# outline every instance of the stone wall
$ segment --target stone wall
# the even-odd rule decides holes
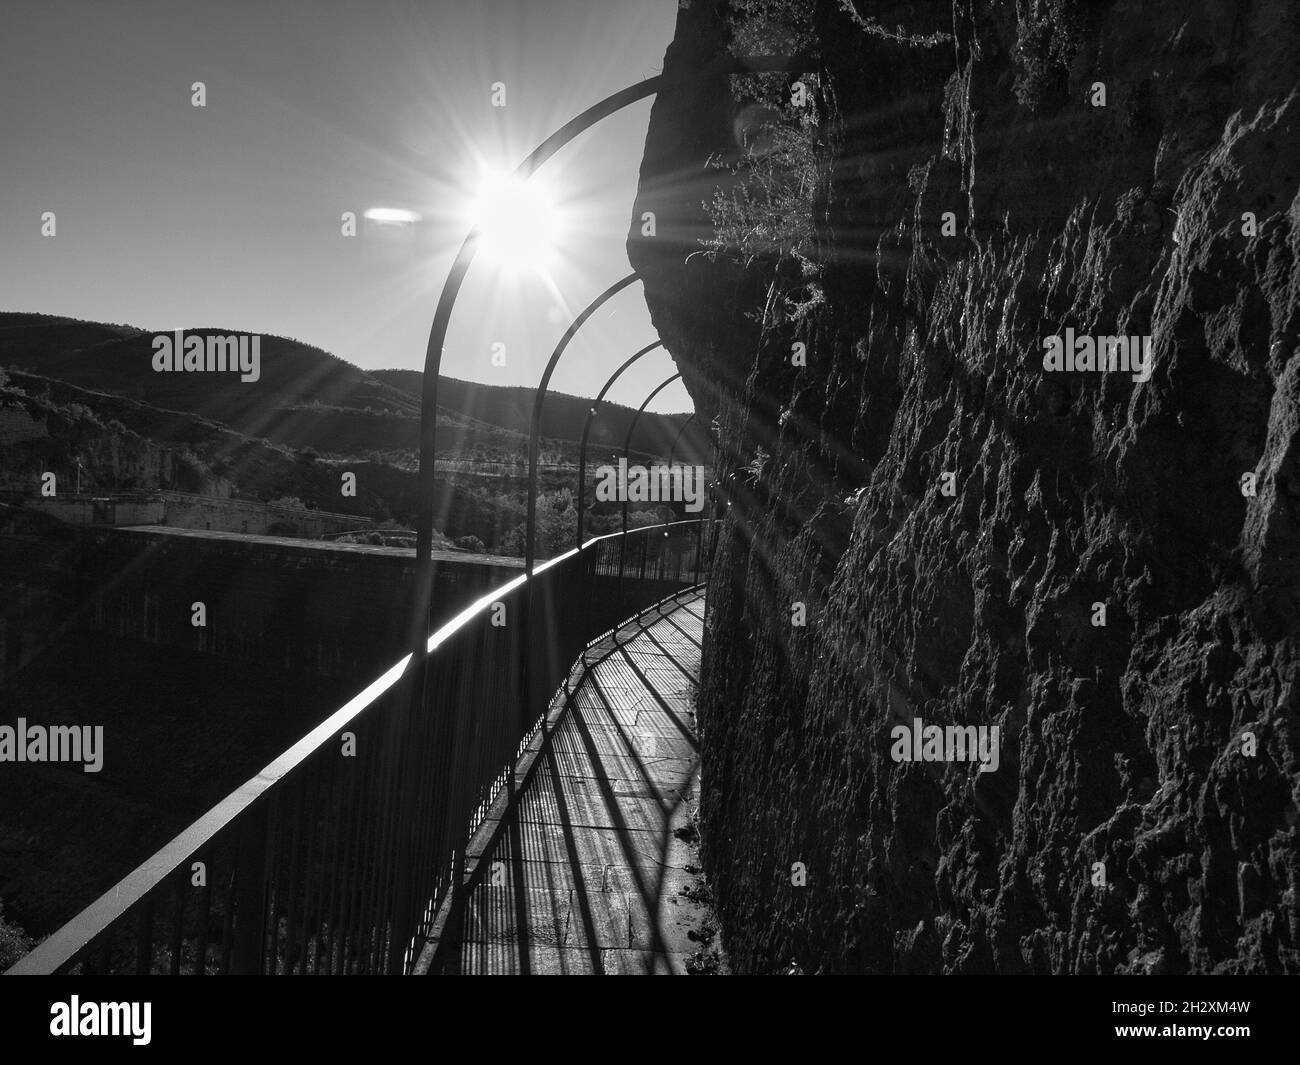
[[[682,8],[664,72],[684,72],[744,41],[806,53],[802,72],[746,84],[696,80],[655,101],[629,247],[656,324],[702,412],[719,420],[734,499],[710,589],[700,705],[703,843],[736,968],[895,972],[1292,972],[1300,970],[1300,718],[1300,287],[1300,59],[1300,16],[1291,0],[1170,4],[1147,0],[873,5],[806,0],[698,0]],[[704,202],[734,186],[708,162],[744,159],[747,122],[765,107],[802,138],[819,179],[782,199],[790,183],[751,186],[767,234],[810,225],[803,241],[693,255],[716,229]],[[1154,374],[1045,373],[1043,340],[1066,330],[1151,336]],[[969,761],[896,761],[893,730],[915,722],[1001,730],[999,769],[982,773]],[[642,211],[657,211],[659,238],[640,237]],[[789,100],[798,76],[811,101],[797,112]],[[806,344],[807,366],[791,361],[793,343]]]

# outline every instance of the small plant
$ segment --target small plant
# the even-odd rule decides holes
[[[760,255],[776,258],[793,257],[809,263],[814,239],[813,210],[814,195],[821,178],[816,152],[815,128],[811,122],[765,122],[759,135],[748,141],[745,160],[731,168],[732,181],[729,188],[718,190],[708,208],[715,235],[702,242],[712,257],[726,252],[744,258],[747,265]]]
[[[1015,83],[1015,93],[1019,102],[1032,110],[1052,112],[1060,108],[1067,100],[1069,67],[1082,47],[1087,34],[1087,15],[1085,5],[1076,0],[1022,0],[1017,5],[1017,38],[1015,56],[1018,71]]]
[[[858,27],[870,35],[915,47],[933,47],[953,39],[951,34],[939,31],[923,34],[911,34],[900,24],[892,31],[882,24],[875,16],[869,15],[864,16],[857,10],[854,0],[838,0],[842,9]]]
[[[685,966],[688,975],[722,975],[725,971],[720,952],[715,949],[701,949],[688,957]]]

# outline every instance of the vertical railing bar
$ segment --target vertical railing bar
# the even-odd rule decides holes
[[[279,975],[279,932],[283,910],[284,888],[284,866],[286,851],[282,844],[284,821],[284,798],[281,787],[269,792],[269,823],[266,847],[266,883],[265,920],[261,945],[261,972],[270,975]]]
[[[333,972],[333,953],[337,940],[341,917],[342,901],[340,885],[346,862],[345,798],[346,788],[345,772],[341,767],[339,772],[328,776],[330,783],[330,798],[333,802],[333,811],[329,819],[327,842],[323,855],[329,868],[328,887],[322,886],[322,913],[323,927],[314,974],[320,973],[319,955],[324,953],[327,972]]]
[[[328,893],[328,900],[325,911],[328,928],[327,942],[321,944],[325,952],[324,965],[326,974],[333,974],[335,970],[335,954],[341,932],[344,901],[343,882],[346,867],[348,843],[347,828],[350,818],[350,808],[346,778],[340,773],[332,777],[332,788],[335,804],[334,816],[336,823],[333,832]]]
[[[316,869],[318,839],[322,842],[328,827],[320,822],[321,763],[319,757],[313,757],[304,770],[306,777],[306,788],[311,796],[304,804],[308,812],[308,824],[304,865],[303,910],[301,937],[297,949],[302,961],[302,974],[309,974],[315,959],[315,951],[310,948],[312,943],[319,945],[322,927],[321,900],[324,878]]]
[[[152,933],[154,904],[152,896],[148,896],[137,908],[135,975],[149,975],[152,968]]]
[[[373,889],[373,869],[378,852],[383,791],[383,771],[382,724],[374,719],[366,733],[367,750],[364,761],[364,783],[359,781],[357,820],[354,827],[357,837],[351,890],[349,896],[347,949],[343,971],[344,975],[365,971],[364,959],[368,952],[373,929],[368,923],[370,916],[370,900]]]
[[[468,753],[464,749],[466,737],[460,722],[465,702],[455,684],[456,678],[464,676],[457,668],[438,669],[435,675],[434,689],[440,706],[445,707],[444,733],[447,737],[443,784],[442,834],[452,867],[448,890],[451,894],[448,935],[453,945],[459,942],[461,920],[463,913],[464,846],[461,834],[465,830],[466,820],[462,815],[462,767],[468,763]],[[482,627],[473,637],[483,660],[489,660],[489,649],[504,631],[493,627]],[[450,649],[453,665],[459,665],[460,652],[458,639],[456,647]]]
[[[234,912],[236,904],[237,876],[242,847],[242,831],[231,832],[232,859],[229,874],[223,878],[225,885],[225,894],[223,908],[223,922],[219,972],[223,974],[232,972],[234,944]]]
[[[175,878],[174,901],[174,910],[172,923],[170,947],[171,952],[170,967],[170,975],[180,975],[186,897],[187,879],[185,867],[181,865],[179,875]]]
[[[414,780],[416,801],[413,822],[415,830],[415,847],[413,853],[412,931],[421,941],[427,933],[429,898],[437,893],[437,840],[433,814],[435,809],[439,750],[437,719],[434,707],[422,701],[417,716],[420,744],[417,765],[430,767],[430,771],[418,774]],[[426,678],[425,693],[431,692],[433,685],[432,675]],[[432,670],[433,664],[430,658],[425,667]]]
[[[375,902],[378,891],[378,866],[381,858],[387,801],[391,787],[391,759],[387,756],[385,744],[392,726],[390,721],[387,729],[374,728],[381,735],[371,738],[372,756],[378,770],[371,775],[375,782],[372,793],[375,797],[371,815],[373,827],[369,834],[371,845],[364,849],[365,856],[362,867],[362,892],[357,910],[358,932],[356,963],[364,967],[358,971],[365,971],[370,967],[375,931],[374,924]],[[369,928],[365,927],[368,918],[371,923]]]
[[[374,869],[381,845],[382,813],[386,789],[385,784],[386,762],[384,751],[388,723],[374,722],[367,738],[366,777],[363,794],[365,798],[360,810],[359,836],[354,890],[350,894],[348,959],[343,973],[365,972],[368,968],[374,933],[373,922]]]
[[[261,802],[245,816],[241,825],[234,894],[234,940],[231,971],[243,974],[261,972],[263,967],[265,936],[264,937],[268,890],[265,883],[267,838],[269,814],[267,802]]]
[[[344,840],[345,857],[341,867],[339,924],[337,937],[339,949],[336,972],[344,975],[347,971],[352,913],[358,886],[360,864],[363,860],[362,827],[370,774],[362,767],[371,755],[371,745],[367,741],[361,755],[361,762],[350,766],[351,782],[348,822]],[[357,732],[364,736],[367,731],[359,728]]]
[[[363,827],[371,776],[365,767],[371,756],[371,745],[368,741],[368,730],[359,728],[355,730],[358,743],[365,743],[358,760],[349,768],[352,776],[349,792],[350,803],[345,843],[346,856],[342,868],[340,883],[341,904],[339,919],[337,974],[346,975],[349,962],[353,912],[355,908],[365,851]]]
[[[440,768],[435,768],[433,772],[420,778],[422,786],[420,794],[421,802],[417,839],[419,847],[416,900],[418,906],[416,934],[421,942],[427,937],[440,890],[441,843],[436,818]],[[438,704],[430,698],[430,705],[423,707],[422,724],[424,731],[424,756],[420,764],[438,767],[442,745],[439,734]],[[434,686],[432,676],[426,690],[432,693]],[[428,668],[434,668],[431,660]]]
[[[289,833],[289,868],[288,881],[285,893],[285,929],[284,966],[286,974],[293,974],[297,961],[295,954],[295,918],[306,906],[295,906],[299,883],[299,873],[301,869],[299,854],[305,843],[303,837],[306,812],[306,778],[300,773],[289,786],[293,809],[290,815],[292,827]],[[305,924],[305,911],[302,915]]]
[[[281,935],[288,895],[288,880],[287,869],[290,853],[292,784],[287,781],[271,793],[271,831],[268,842],[268,865],[271,870],[268,912],[270,918],[265,948],[265,971],[273,976],[284,972],[284,960],[280,945]]]
[[[388,868],[382,897],[388,900],[389,913],[377,958],[377,971],[405,975],[409,943],[420,917],[416,910],[421,889],[417,881],[420,871],[418,856],[420,852],[419,817],[424,746],[428,655],[413,660],[410,681],[411,688],[402,702],[397,716],[401,726],[396,752],[394,803],[394,832],[388,855]]]
[[[208,937],[211,920],[213,878],[216,874],[213,845],[199,854],[199,860],[203,863],[204,879],[200,894],[198,935],[196,943],[197,965],[194,975],[207,975],[206,970]]]
[[[269,791],[268,831],[265,847],[267,868],[265,914],[261,944],[262,972],[278,976],[280,969],[279,935],[281,915],[283,909],[286,851],[283,842],[286,831],[286,798],[282,787]]]
[[[401,732],[398,717],[409,694],[400,688],[390,694],[397,709],[390,713],[384,735],[375,743],[381,759],[379,802],[376,810],[377,826],[374,854],[363,913],[369,915],[371,926],[366,938],[366,968],[373,973],[381,969],[376,960],[382,950],[380,943],[384,938],[385,912],[391,900],[386,891],[387,873],[396,826],[397,790],[400,785],[400,768],[398,764],[398,738]]]

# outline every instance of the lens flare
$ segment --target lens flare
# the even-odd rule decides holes
[[[556,244],[563,231],[563,218],[552,188],[540,174],[523,181],[509,172],[489,172],[483,176],[468,211],[468,221],[480,231],[479,252],[498,265],[515,270],[547,272],[554,262],[556,255]]]

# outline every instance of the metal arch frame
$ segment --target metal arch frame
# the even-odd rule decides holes
[[[623,454],[624,470],[630,455],[630,444],[639,418],[653,398],[667,386],[682,376],[680,372],[671,376],[662,382],[647,395],[630,422],[624,445]],[[623,498],[621,518],[621,535],[619,563],[619,573],[620,595],[625,577],[627,565],[627,526],[629,510],[629,502],[626,482],[621,486]],[[643,553],[642,569],[644,570],[645,558]]]
[[[551,377],[560,358],[573,338],[590,317],[612,297],[638,280],[639,275],[634,271],[603,291],[574,319],[557,344],[551,355],[535,393],[530,425],[528,478],[526,508],[525,559],[525,574],[532,576],[535,561],[537,468],[540,443],[540,420]]]
[[[452,310],[481,238],[480,229],[475,225],[462,243],[442,288],[427,342],[421,393],[421,419],[418,475],[418,500],[415,579],[416,585],[412,603],[411,645],[418,649],[427,636],[432,589],[432,557],[437,396],[440,367]],[[728,56],[697,69],[671,76],[662,74],[638,82],[597,102],[551,134],[521,162],[513,173],[524,180],[582,132],[616,112],[667,87],[680,87],[706,78],[738,74],[773,72],[795,72],[816,65],[800,56],[767,56],[737,58]]]
[[[671,468],[677,446],[689,425],[695,420],[696,412],[692,413],[679,430],[670,448],[668,455],[668,464]]]
[[[631,421],[625,441],[624,450],[624,463],[629,458],[631,440],[640,417],[655,396],[670,384],[681,378],[682,374],[678,372],[665,380],[647,395]],[[626,534],[629,509],[626,487],[624,485],[622,516],[622,532]]]
[[[590,431],[600,404],[610,389],[624,371],[646,354],[664,346],[662,340],[657,340],[636,352],[611,374],[589,408],[581,439],[579,458],[577,506],[577,546],[581,548],[583,532],[585,511],[584,507],[586,460]]]

